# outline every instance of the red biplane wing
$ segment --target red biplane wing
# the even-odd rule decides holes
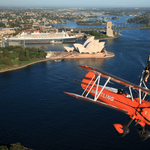
[[[143,92],[149,94],[150,94],[150,90],[145,88],[132,83],[121,78],[115,76],[104,71],[91,67],[83,65],[80,65],[80,67],[81,67],[88,70],[89,71],[93,72],[97,75],[101,74],[102,77],[109,78],[109,77],[112,79],[109,79],[120,84],[122,84],[128,87],[130,87],[134,89],[139,90],[139,89]]]
[[[72,93],[64,92],[65,93],[75,98],[86,101],[92,103],[102,106],[116,110],[124,113],[128,113],[126,110],[117,108],[117,107],[110,105],[107,104],[102,102],[103,101],[96,100],[98,101],[95,101],[92,99],[88,97],[84,97],[84,96]]]
[[[139,137],[143,140],[147,139],[150,135],[149,131],[145,129],[145,124],[146,124],[150,125],[150,102],[144,101],[145,98],[147,94],[150,94],[150,91],[145,84],[143,88],[141,85],[137,85],[123,79],[110,74],[104,71],[99,70],[95,68],[82,65],[79,66],[89,71],[84,78],[81,83],[81,86],[84,90],[84,92],[80,95],[72,93],[64,92],[67,94],[75,98],[89,102],[109,108],[122,112],[130,116],[129,120],[128,120],[127,124],[114,124],[114,126],[118,133],[118,135],[122,136],[122,137],[129,133],[129,128],[128,128],[132,121],[135,120],[136,124],[142,125],[141,126],[141,127],[138,131]],[[129,87],[130,97],[129,96],[128,98],[126,94],[120,94],[115,92],[110,89],[112,88],[107,86],[110,80],[123,85]],[[137,90],[138,94],[139,92],[139,97],[134,98],[134,94],[132,94],[132,92],[131,88]],[[101,85],[100,82],[101,77],[103,77],[107,79],[104,85]],[[90,94],[94,97],[93,99],[87,96]],[[111,97],[113,97],[112,101]]]

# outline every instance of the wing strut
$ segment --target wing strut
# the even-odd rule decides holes
[[[139,86],[140,84],[141,88],[143,83],[143,86],[146,88],[144,89],[148,89],[148,88],[145,83],[143,78],[144,74],[144,72],[143,70],[141,78]],[[146,95],[147,97],[147,92],[144,92],[144,94],[143,99],[141,95],[141,90],[139,88],[139,102],[141,105],[141,99],[145,100]]]
[[[95,84],[96,84],[97,80],[100,80],[100,78],[101,74],[99,74],[95,81],[86,95],[86,98],[90,92]],[[87,87],[89,86],[89,85],[92,81],[95,76],[94,74],[94,76],[91,80]],[[85,92],[87,88],[86,88],[84,92]],[[98,81],[98,82],[99,82],[100,81]],[[96,92],[97,94],[97,91]]]
[[[141,104],[141,89],[139,89],[139,104]]]
[[[91,83],[93,80],[95,76],[96,75],[94,75],[85,89],[82,94],[83,97],[85,95],[85,97],[87,97],[92,89],[94,85],[97,85],[95,93],[94,101],[96,101],[104,89],[108,83],[110,81],[111,77],[108,78],[101,90],[102,91],[98,91],[99,84],[101,76],[101,73],[99,73],[96,79],[89,90],[88,90],[87,94],[86,91],[91,84]],[[86,93],[86,95],[84,94]]]
[[[95,76],[95,73],[94,75],[89,83],[85,89],[82,94],[82,97],[86,92],[86,91],[93,80]],[[86,94],[86,98],[88,96],[89,92]],[[94,84],[92,86],[92,89],[95,83],[94,81]],[[91,92],[91,89],[90,90]]]
[[[98,94],[97,96],[95,93],[95,96],[94,100],[96,101],[102,92],[104,88],[105,88],[109,81],[111,77],[109,77],[105,83],[103,87],[99,93]],[[97,93],[97,92],[96,91],[96,93]]]
[[[100,75],[96,78],[98,79],[96,91],[94,100],[97,101],[95,99],[98,93],[98,89],[100,80]]]
[[[131,88],[130,86],[129,89],[131,95],[132,101],[134,101]]]

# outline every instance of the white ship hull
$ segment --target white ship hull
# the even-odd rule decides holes
[[[69,36],[66,32],[61,32],[57,33],[33,33],[29,34],[23,33],[19,35],[9,38],[8,38],[7,42],[8,40],[8,45],[14,45],[19,42],[24,42],[26,44],[35,44],[40,43],[40,44],[44,43],[42,44],[47,43],[61,43],[76,42],[77,37],[73,36]]]

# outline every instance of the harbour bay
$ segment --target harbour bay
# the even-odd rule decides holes
[[[70,60],[58,62],[50,61],[38,63],[21,69],[9,72],[0,73],[0,84],[1,82],[0,90],[1,94],[0,101],[0,120],[1,118],[0,138],[1,144],[5,144],[19,142],[26,147],[38,150],[63,149],[144,149],[149,149],[149,139],[143,142],[139,140],[138,136],[135,129],[134,122],[130,127],[130,132],[126,137],[122,138],[118,137],[113,126],[114,123],[126,123],[128,116],[125,115],[116,111],[105,108],[89,103],[75,99],[63,93],[65,91],[81,94],[82,90],[80,84],[76,83],[69,79],[70,78],[82,80],[87,72],[78,66],[82,64],[86,65],[93,66],[130,81],[137,84],[139,83],[139,77],[143,69],[143,64],[146,63],[149,54],[150,40],[150,30],[145,30],[133,29],[131,30],[124,30],[121,32],[122,36],[116,39],[105,40],[106,44],[105,43],[106,50],[115,53],[115,57],[106,59],[84,59]],[[45,46],[49,49],[64,51],[63,44],[50,44]],[[84,39],[79,42],[83,43]],[[149,126],[145,127],[150,130]]]

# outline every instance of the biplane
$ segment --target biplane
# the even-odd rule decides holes
[[[146,83],[148,80],[149,72],[150,68],[149,66],[150,58],[150,54],[149,56],[147,64],[147,65],[143,71],[141,77],[139,86],[130,82],[113,75],[101,70],[91,67],[83,65],[79,66],[89,71],[80,83],[84,91],[83,91],[82,95],[72,93],[64,92],[67,94],[78,99],[86,101],[106,107],[122,112],[130,116],[126,124],[117,123],[112,125],[114,126],[116,130],[118,135],[122,137],[129,133],[129,127],[132,122],[135,121],[135,125],[139,124],[141,126],[137,130],[138,135],[141,140],[145,140],[150,137],[150,132],[146,129],[145,128],[145,124],[150,125],[150,102],[146,100],[146,97],[150,94],[150,90],[147,87]],[[123,85],[124,87],[128,89],[128,93],[124,93],[123,90],[119,90],[119,89],[108,86],[107,86],[109,82],[114,82],[114,83]],[[99,83],[102,79],[103,77],[106,81],[102,84]],[[135,93],[133,92],[136,91]]]

